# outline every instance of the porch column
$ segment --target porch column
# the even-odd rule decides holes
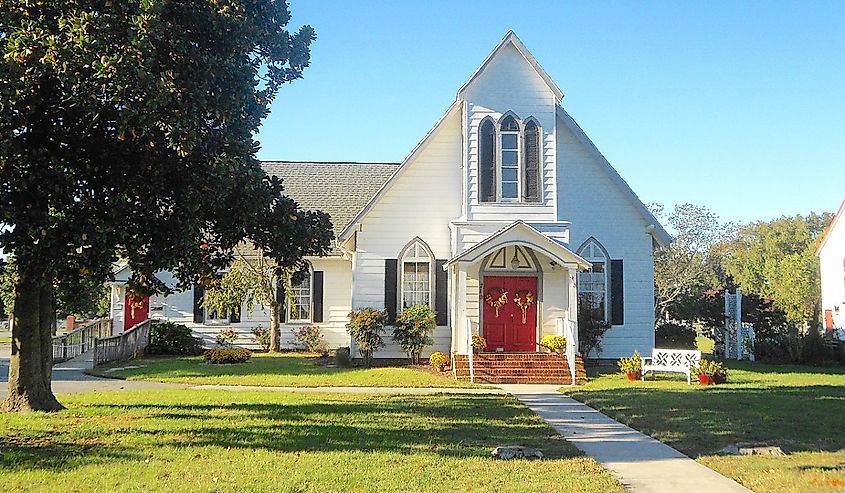
[[[567,322],[572,324],[575,337],[575,346],[577,352],[578,342],[578,304],[577,281],[577,275],[578,271],[577,267],[570,267],[568,270],[569,300],[567,314],[568,312],[568,320]]]
[[[456,352],[459,354],[469,354],[470,348],[466,344],[467,332],[471,329],[467,325],[467,312],[466,308],[467,286],[467,274],[466,267],[459,262],[455,264],[457,269],[456,312],[457,316],[456,325],[457,329]]]

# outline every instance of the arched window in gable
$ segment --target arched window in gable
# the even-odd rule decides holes
[[[518,201],[520,190],[520,179],[519,175],[520,163],[520,148],[519,144],[520,130],[519,125],[513,115],[507,115],[500,122],[499,144],[500,154],[500,166],[501,172],[499,186],[499,196],[502,201]]]
[[[407,245],[400,254],[400,285],[399,304],[400,310],[419,304],[427,305],[433,308],[434,276],[434,258],[430,249],[421,239],[417,238]]]
[[[593,319],[607,321],[608,315],[609,259],[606,249],[594,238],[590,238],[578,249],[577,254],[591,263],[591,269],[579,272],[577,277],[579,303],[589,308]]]
[[[525,201],[530,202],[540,202],[542,199],[542,188],[540,158],[540,128],[532,118],[525,125],[523,144],[524,150],[523,185],[523,196]]]
[[[487,118],[480,124],[479,131],[479,142],[478,146],[479,158],[479,176],[480,180],[479,189],[479,198],[480,202],[496,202],[496,182],[495,135],[495,127],[492,119]]]

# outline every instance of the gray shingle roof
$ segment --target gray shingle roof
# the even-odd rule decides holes
[[[261,166],[270,175],[282,178],[285,194],[296,200],[302,208],[309,210],[321,210],[331,217],[335,234],[343,230],[356,215],[376,193],[398,167],[398,163],[313,162],[289,161],[264,161]],[[340,253],[334,248],[333,254]]]

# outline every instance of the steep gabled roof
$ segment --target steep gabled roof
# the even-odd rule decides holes
[[[305,210],[320,210],[330,215],[336,235],[350,224],[355,217],[398,168],[397,163],[316,162],[286,161],[264,161],[261,167],[270,175],[280,177],[283,181],[284,193],[293,199]]]
[[[535,71],[543,80],[556,97],[558,103],[564,96],[561,90],[528,50],[516,34],[512,30],[507,32],[502,40],[472,75],[468,81],[457,91],[457,99],[463,99],[466,90],[480,75],[490,63],[506,46],[513,45],[519,54],[532,66]]]
[[[446,267],[457,262],[465,262],[474,263],[479,261],[493,250],[518,242],[544,254],[561,265],[573,265],[580,269],[588,269],[592,264],[574,253],[561,243],[545,235],[527,223],[521,220],[517,220],[488,237],[470,248],[448,260]]]
[[[845,200],[843,200],[833,219],[824,232],[821,240],[815,251],[815,255],[818,256],[826,243],[829,236],[832,231],[837,224],[845,213]]]
[[[626,182],[612,166],[578,124],[562,107],[557,106],[557,115],[559,120],[563,122],[576,138],[600,164],[608,174],[611,179],[629,199],[645,220],[647,224],[655,226],[652,235],[661,246],[667,246],[671,243],[672,239],[671,235],[667,232],[656,218],[648,209]]]
[[[406,165],[417,156],[436,133],[437,130],[449,115],[460,108],[460,102],[456,100],[447,110],[423,138],[398,167],[394,167],[394,171],[363,205],[360,209],[340,231],[337,235],[338,242],[341,243],[347,238],[352,231],[354,224],[358,223],[401,175],[407,167]]]

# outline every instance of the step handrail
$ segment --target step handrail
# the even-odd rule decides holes
[[[470,383],[474,383],[474,366],[473,361],[472,332],[472,320],[468,318],[466,320],[467,348],[468,365],[470,377]]]

